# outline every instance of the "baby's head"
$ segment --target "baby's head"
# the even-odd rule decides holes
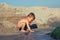
[[[31,13],[27,15],[28,20],[31,21],[35,20],[35,14],[31,12]]]

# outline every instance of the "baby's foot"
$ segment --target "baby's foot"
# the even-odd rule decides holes
[[[31,30],[30,30],[30,32],[35,32]]]
[[[22,32],[26,32],[28,31],[22,30],[20,31]]]

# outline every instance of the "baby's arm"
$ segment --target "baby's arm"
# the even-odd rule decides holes
[[[28,22],[27,23],[27,27],[30,32],[35,32],[33,31],[32,31]]]

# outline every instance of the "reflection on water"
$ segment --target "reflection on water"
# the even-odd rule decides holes
[[[0,40],[53,40],[50,36],[45,34],[40,34],[39,32],[29,33],[31,32],[27,33],[21,33],[17,35],[13,35],[5,36],[0,36]]]
[[[20,34],[17,36],[24,39],[21,40],[36,40],[31,36],[33,36],[32,33],[22,33],[24,34]]]

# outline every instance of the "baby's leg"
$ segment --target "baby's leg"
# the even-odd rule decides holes
[[[21,31],[22,27],[20,24],[18,27],[19,31]]]
[[[19,24],[18,27],[19,30],[21,30],[22,26],[22,24]]]
[[[22,26],[23,28],[24,23],[20,23],[19,25],[18,23],[18,27],[21,32]]]
[[[27,32],[24,30],[25,24],[22,25],[22,26],[22,27],[21,31],[23,32]]]
[[[22,27],[21,28],[20,26],[19,31],[21,31]]]

